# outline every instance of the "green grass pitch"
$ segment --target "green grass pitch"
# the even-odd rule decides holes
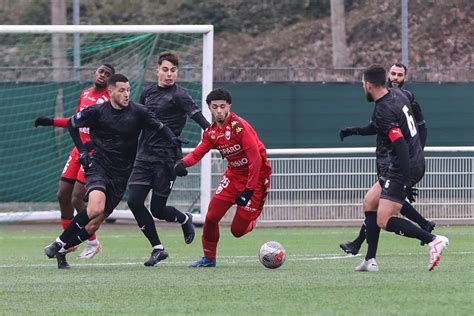
[[[171,257],[154,268],[143,267],[151,247],[135,225],[106,224],[98,234],[105,251],[92,260],[76,260],[78,252],[68,255],[72,270],[57,270],[55,259],[47,259],[42,248],[52,241],[59,232],[58,226],[0,226],[0,315],[51,315],[58,314],[109,315],[113,314],[144,315],[326,315],[471,315],[474,308],[474,226],[438,227],[434,232],[448,236],[450,244],[439,266],[432,272],[427,271],[428,255],[426,247],[420,246],[418,241],[382,232],[377,260],[381,272],[375,273],[353,272],[363,257],[345,256],[339,248],[339,243],[354,238],[358,228],[257,228],[248,235],[238,239],[232,237],[228,227],[221,227],[221,240],[218,253],[218,267],[213,269],[191,269],[186,266],[201,255],[200,228],[193,245],[185,245],[180,228],[163,228],[158,232]],[[257,253],[261,245],[268,240],[275,240],[283,244],[287,251],[286,263],[277,270],[267,270],[258,262]]]

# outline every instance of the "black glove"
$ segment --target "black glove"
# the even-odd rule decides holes
[[[344,138],[350,136],[357,134],[357,132],[356,128],[352,127],[348,127],[340,129],[339,134],[339,136],[341,140],[342,142]]]
[[[251,199],[252,196],[254,192],[251,190],[247,188],[236,198],[235,203],[240,206],[247,206],[247,205]]]
[[[188,144],[189,142],[186,138],[179,136],[176,136],[172,137],[171,141],[173,144],[174,145],[184,144]]]
[[[36,118],[36,119],[34,123],[35,127],[42,126],[52,126],[54,122],[53,119],[46,117],[42,117],[44,116]]]
[[[418,196],[418,189],[410,186],[405,185],[404,188],[406,196],[406,197],[410,203],[416,202],[415,201],[415,196]]]
[[[92,159],[88,152],[85,149],[81,151],[79,157],[79,161],[83,167],[84,169],[84,171],[88,171],[89,169],[92,165]]]
[[[188,173],[188,172],[184,163],[182,160],[178,160],[175,165],[174,168],[175,172],[177,176],[182,177],[186,176]]]
[[[89,142],[84,143],[84,149],[88,152],[89,152],[94,149],[94,146],[92,141],[87,141]]]

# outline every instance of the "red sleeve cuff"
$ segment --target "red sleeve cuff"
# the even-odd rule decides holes
[[[66,118],[54,118],[53,121],[53,126],[57,127],[66,128],[67,128],[67,124],[70,119],[70,117]]]
[[[403,137],[403,136],[402,132],[400,128],[396,127],[397,128],[391,128],[388,133],[388,136],[391,141],[391,142],[395,142],[398,139]]]
[[[182,160],[185,167],[188,167],[189,166],[189,162],[190,158],[188,157],[190,155],[185,156]]]

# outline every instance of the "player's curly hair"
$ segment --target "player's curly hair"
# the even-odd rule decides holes
[[[207,95],[206,100],[206,102],[209,106],[211,102],[215,100],[223,100],[230,104],[232,103],[232,99],[230,94],[227,90],[220,88],[213,90]]]
[[[161,65],[164,60],[168,61],[174,65],[175,67],[179,66],[179,56],[174,53],[167,51],[160,53],[160,54],[158,58],[158,65]]]
[[[113,65],[109,63],[102,63],[101,66],[104,66],[108,67],[111,71],[113,76],[114,73],[115,75],[115,69]]]

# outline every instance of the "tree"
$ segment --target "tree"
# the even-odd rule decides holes
[[[67,66],[68,64],[66,55],[67,47],[66,39],[66,34],[58,34],[56,33],[52,35],[52,54],[53,76],[53,81],[62,81],[66,80],[68,71]],[[66,12],[66,4],[65,0],[51,0],[51,25],[67,25]]]
[[[331,19],[332,41],[332,53],[333,67],[336,68],[346,67],[350,64],[349,57],[349,51],[347,45],[346,38],[345,21],[345,17],[344,0],[331,0],[330,4],[331,8]]]

